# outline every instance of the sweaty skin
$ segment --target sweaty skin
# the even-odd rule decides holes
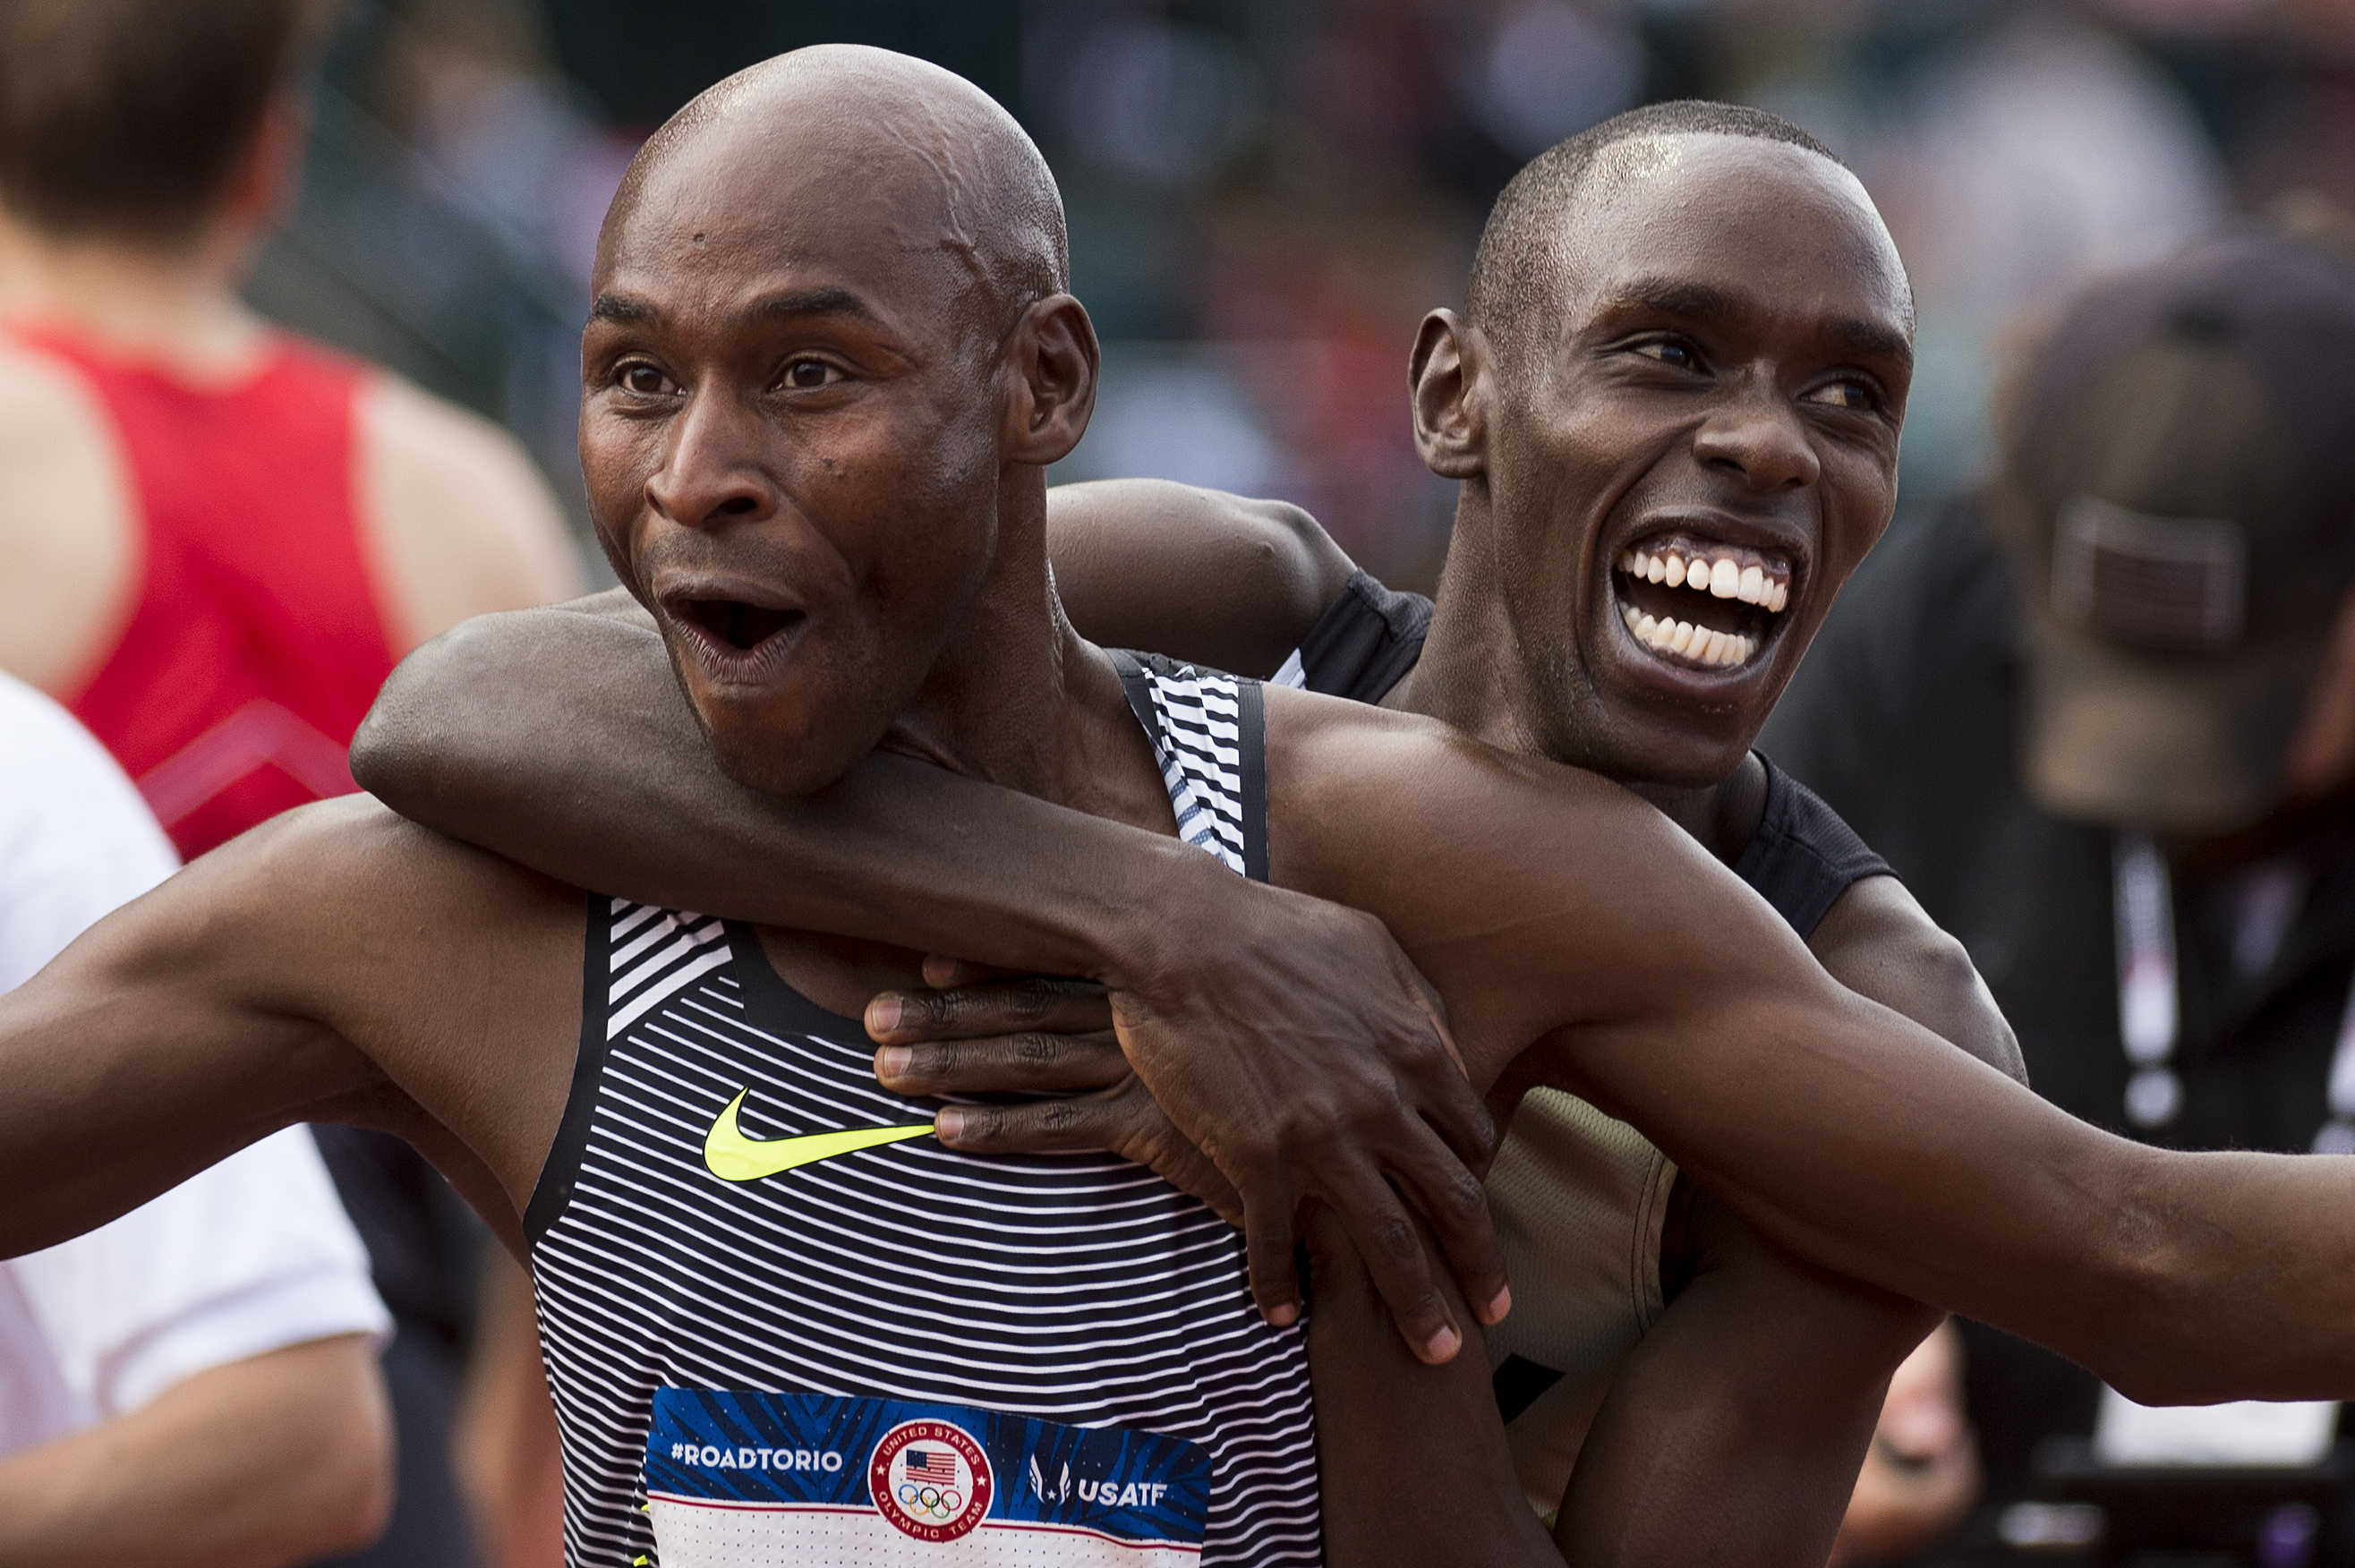
[[[1466,483],[1427,659],[1389,704],[1451,720],[1512,751],[1587,766],[1632,784],[1730,864],[1747,845],[1764,804],[1764,772],[1746,748],[1849,571],[1888,521],[1911,309],[1892,250],[1855,181],[1827,161],[1774,144],[1685,135],[1659,177],[1579,216],[1561,272],[1579,282],[1545,333],[1501,345],[1449,312],[1433,313],[1416,351],[1418,434],[1431,465]],[[808,817],[734,786],[708,763],[666,769],[657,792],[638,761],[701,755],[650,620],[617,593],[589,616],[552,613],[489,621],[426,652],[397,675],[355,756],[364,779],[410,816],[560,876],[620,875],[632,896],[762,920],[805,923],[809,877],[834,873],[829,859],[911,861],[909,837],[848,846]],[[1576,1561],[1634,1560],[1685,1543],[1702,1502],[1755,1529],[1734,1556],[1802,1559],[1845,1500],[1881,1381],[1933,1319],[1911,1305],[1820,1274],[1761,1244],[1713,1199],[1681,1180],[1667,1239],[1670,1314],[1615,1382],[1561,1513],[1561,1543]],[[1083,635],[1265,676],[1341,591],[1352,564],[1297,508],[1133,480],[1051,491],[1048,531],[1060,599]],[[1231,1188],[1132,1077],[1101,997],[1028,983],[885,998],[870,1010],[884,1081],[906,1092],[1090,1091],[1089,1097],[952,1114],[951,1142],[975,1150],[1116,1147],[1239,1216]],[[1617,635],[1615,561],[1595,540],[1654,537],[1774,546],[1785,594],[1762,658],[1727,677],[1660,663]],[[2018,1076],[2019,1052],[1967,960],[1892,879],[1869,879],[1845,893],[1808,941],[1831,975]],[[1346,1028],[1298,1037],[1235,1008],[1271,1103],[1310,1105],[1365,1058]],[[1209,998],[1265,995],[1227,981],[1271,949],[1165,892],[1151,913],[1193,933],[1181,947]],[[1142,1063],[1183,1126],[1232,1138],[1250,1102],[1207,1040],[1174,1084]],[[1031,910],[1052,910],[1075,896],[1027,863],[1003,872]],[[1351,1136],[1379,1148],[1389,1127],[1341,1120]],[[611,702],[620,670],[644,701]],[[605,848],[623,838],[639,850],[624,867]]]
[[[1468,1078],[1503,1108],[1529,1083],[1559,1083],[1636,1124],[1773,1240],[1862,1279],[2041,1337],[2143,1398],[2337,1394],[2353,1391],[2355,1171],[2320,1157],[2171,1156],[2101,1135],[1825,976],[1774,913],[1661,813],[1596,776],[1502,753],[1433,720],[1274,690],[1267,700],[1272,873],[1279,883],[1380,919],[1441,993]],[[1167,839],[1167,796],[1107,660],[1063,622],[1046,580],[1043,469],[1077,442],[1093,393],[1093,340],[1075,300],[1048,293],[998,331],[948,264],[858,212],[916,200],[881,179],[855,133],[913,69],[884,80],[786,76],[780,115],[758,100],[652,144],[607,229],[584,360],[583,457],[596,517],[623,580],[651,606],[715,752],[738,770],[818,791],[874,744],[1035,798],[1030,858],[1069,856],[1063,821],[1073,811]],[[98,1222],[265,1131],[296,1119],[352,1119],[407,1133],[439,1161],[512,1244],[566,1094],[579,1017],[581,905],[560,888],[351,800],[279,818],[98,926],[0,1011],[0,1177],[14,1196],[0,1243],[30,1248]],[[777,933],[769,955],[815,1001],[837,1008],[914,977],[912,955]],[[1389,1517],[1449,1531],[1429,1560],[1515,1561],[1529,1519],[1456,1520],[1494,1471],[1448,1477],[1446,1453],[1428,1456],[1456,1488]],[[1020,962],[985,890],[923,915],[910,937],[986,962]],[[1084,973],[1089,944],[1070,939],[1059,967]],[[1649,919],[1626,920],[1625,889],[1641,886]]]

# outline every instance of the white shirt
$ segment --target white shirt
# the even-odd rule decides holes
[[[357,1331],[383,1339],[391,1321],[369,1283],[368,1260],[307,1131],[296,1126],[262,1140],[109,1225],[47,1251],[0,1263],[0,1454],[56,1439],[133,1412],[194,1373],[299,1343]],[[0,674],[0,993],[21,984],[95,921],[171,875],[177,859],[136,790],[98,742],[56,703]]]

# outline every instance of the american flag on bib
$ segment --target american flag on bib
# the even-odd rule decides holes
[[[907,1455],[906,1474],[911,1479],[953,1485],[958,1477],[954,1454],[944,1450],[911,1450]]]

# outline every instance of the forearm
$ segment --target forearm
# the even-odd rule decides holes
[[[1555,1537],[1569,1562],[1595,1568],[1685,1560],[1820,1568],[1840,1525],[1892,1371],[1937,1320],[1937,1313],[1812,1269],[1766,1247],[1704,1195],[1678,1195],[1690,1205],[1687,1244],[1701,1254],[1700,1268],[1621,1367],[1588,1434],[1562,1502]]]
[[[1681,1167],[1779,1246],[1832,1271],[2001,1328],[2059,1351],[2146,1403],[2355,1396],[2355,1342],[2344,1327],[2355,1315],[2355,1161],[2311,1156],[2176,1153],[2148,1149],[2073,1120],[1984,1066],[1919,1036],[1870,1072],[1804,1060],[1818,1049],[1837,1051],[1836,1030],[1818,1029],[1812,1041],[1787,1035],[1771,1082],[1750,1072],[1721,1071],[1746,1103],[1708,1125],[1672,1126],[1685,1113],[1655,1098],[1630,1119],[1657,1125]]]
[[[1334,1568],[1425,1568],[1433,1564],[1479,1564],[1481,1568],[1559,1568],[1561,1560],[1521,1495],[1499,1424],[1479,1331],[1451,1291],[1451,1306],[1470,1336],[1465,1352],[1438,1367],[1417,1361],[1393,1330],[1363,1264],[1328,1210],[1311,1216],[1306,1237],[1312,1258],[1309,1333],[1325,1528],[1325,1561]]]
[[[364,1339],[348,1336],[271,1352],[196,1374],[131,1415],[0,1460],[0,1568],[273,1568],[357,1548],[380,1531],[391,1499],[391,1436],[381,1380]]]
[[[653,632],[621,621],[542,612],[482,619],[421,651],[395,673],[353,749],[356,776],[403,816],[568,882],[648,903],[887,942],[1022,969],[1124,982],[1159,960],[1162,927],[1188,892],[1241,900],[1241,884],[1199,850],[1177,840],[1063,809],[905,758],[872,753],[833,787],[805,798],[777,797],[734,783],[713,762]],[[599,670],[593,702],[568,700],[584,667]],[[515,788],[516,774],[564,781],[549,795]]]

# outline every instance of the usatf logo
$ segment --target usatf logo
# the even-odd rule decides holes
[[[873,1452],[868,1469],[871,1496],[881,1516],[904,1533],[930,1543],[957,1540],[978,1527],[986,1516],[996,1483],[986,1456],[977,1442],[959,1426],[942,1421],[919,1420],[903,1423],[886,1433]]]

